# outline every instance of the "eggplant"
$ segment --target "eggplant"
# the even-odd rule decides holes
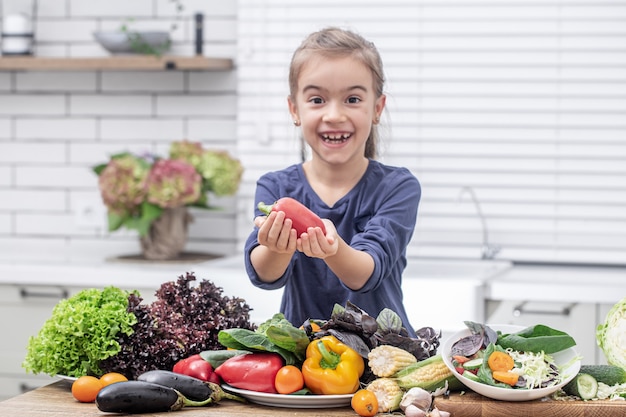
[[[149,382],[132,380],[119,382],[106,386],[100,390],[96,397],[95,402],[99,410],[105,412],[128,413],[148,413],[155,412],[176,411],[181,409],[186,406],[202,406],[214,401],[211,397],[204,401],[198,402],[187,399],[184,395],[172,388],[165,386]]]
[[[190,376],[166,370],[151,370],[140,375],[136,380],[158,384],[174,389],[190,400],[197,401],[205,401],[211,398],[214,402],[218,402],[224,398],[242,401],[246,401],[242,398],[237,396],[223,391],[219,385]]]
[[[196,401],[203,401],[212,397],[213,392],[210,387],[201,380],[197,378],[164,370],[151,370],[153,371],[148,371],[138,376],[136,380],[148,382],[172,388],[179,392],[188,399]]]

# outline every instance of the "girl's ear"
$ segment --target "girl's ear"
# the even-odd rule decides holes
[[[383,111],[386,103],[386,97],[383,93],[381,96],[377,98],[375,105],[375,111],[376,117],[375,115],[375,120],[380,120]]]
[[[300,118],[298,114],[297,108],[290,95],[287,98],[288,103],[289,111],[293,120],[295,125],[299,124]]]

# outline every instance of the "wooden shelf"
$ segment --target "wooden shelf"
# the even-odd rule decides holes
[[[112,71],[120,70],[135,71],[183,70],[211,71],[218,70],[228,70],[233,68],[233,60],[226,58],[213,58],[202,56],[183,57],[179,56],[166,56],[158,57],[150,55],[119,55],[107,57],[88,57],[74,58],[56,57],[4,56],[0,57],[0,71],[12,71],[16,70],[37,71]]]

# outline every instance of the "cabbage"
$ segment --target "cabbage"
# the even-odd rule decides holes
[[[626,369],[626,298],[624,298],[612,307],[609,311],[603,324],[598,325],[596,332],[596,338],[598,345],[604,353],[608,363]]]

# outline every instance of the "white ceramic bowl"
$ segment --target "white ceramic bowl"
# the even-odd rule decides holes
[[[142,53],[133,46],[133,42],[130,38],[135,39],[135,45],[144,44],[152,48],[156,48],[161,52],[165,52],[169,47],[169,33],[166,31],[145,31],[139,32],[131,31],[127,33],[120,31],[102,31],[93,33],[94,38],[108,51],[115,54],[119,54]]]
[[[471,334],[470,329],[465,329],[454,334],[443,342],[441,349],[442,357],[444,362],[456,377],[469,389],[486,397],[498,400],[507,401],[526,401],[539,399],[550,395],[558,390],[574,378],[579,371],[581,366],[581,360],[573,361],[568,368],[562,370],[563,379],[561,383],[552,387],[532,389],[510,389],[497,387],[470,380],[458,373],[453,365],[450,355],[451,348],[454,343],[460,339]],[[557,366],[566,364],[574,358],[579,357],[578,353],[573,347],[553,354],[551,354]],[[513,333],[526,328],[526,326],[489,324],[487,325],[495,331],[499,330],[503,333]]]

